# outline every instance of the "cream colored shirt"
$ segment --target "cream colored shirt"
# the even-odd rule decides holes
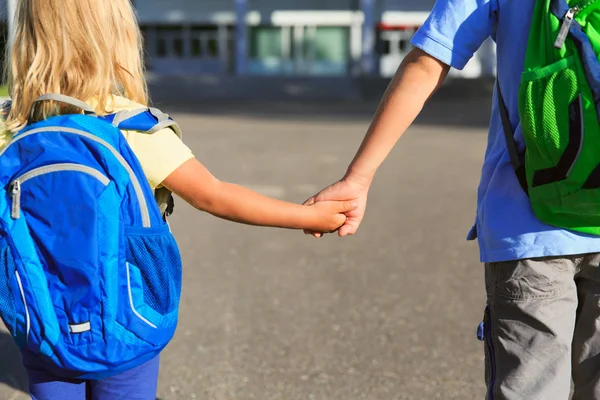
[[[160,186],[167,177],[184,163],[194,157],[192,152],[178,137],[171,129],[167,128],[152,134],[148,134],[136,131],[121,130],[139,161],[151,187],[154,189]],[[143,106],[125,98],[116,96],[108,102],[107,109],[111,112],[115,112],[143,108]],[[0,128],[0,150],[11,140],[12,134]],[[93,99],[86,102],[94,108],[96,104],[96,100]]]

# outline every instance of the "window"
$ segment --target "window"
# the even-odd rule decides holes
[[[316,52],[316,60],[323,61],[328,61],[334,63],[347,63],[349,56],[349,29],[342,27],[317,27],[315,40]]]
[[[253,27],[250,32],[250,57],[254,59],[265,60],[274,58],[279,59],[282,57],[282,37],[281,28],[265,27]]]
[[[184,36],[182,26],[156,26],[156,53],[158,57],[174,57],[181,58],[185,55],[184,46]]]

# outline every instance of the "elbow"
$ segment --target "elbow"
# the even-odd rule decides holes
[[[449,72],[451,67],[448,65],[418,48],[414,48],[406,57],[403,63],[405,68],[413,68],[421,74],[427,76],[432,81],[437,81],[438,86],[442,84]]]

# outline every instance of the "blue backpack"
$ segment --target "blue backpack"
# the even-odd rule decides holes
[[[23,353],[24,362],[66,378],[101,379],[135,367],[153,358],[169,343],[176,329],[181,286],[181,259],[177,245],[166,222],[168,192],[162,191],[161,210],[136,157],[119,129],[136,130],[151,133],[169,127],[179,134],[176,123],[156,109],[144,109],[97,117],[86,103],[61,95],[46,95],[35,101],[57,101],[83,109],[85,114],[61,115],[27,125],[0,151],[0,316]]]

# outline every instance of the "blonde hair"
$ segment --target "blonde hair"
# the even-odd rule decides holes
[[[148,95],[144,75],[142,38],[130,0],[19,0],[15,18],[16,26],[14,45],[8,46],[5,75],[13,105],[6,121],[6,128],[11,131],[18,131],[32,119],[37,120],[54,115],[80,111],[51,102],[45,102],[36,106],[36,112],[30,117],[32,105],[36,98],[46,93],[55,93],[69,96],[85,101],[96,97],[96,113],[101,115],[110,112],[106,108],[111,95],[120,95],[143,105],[148,105]]]

